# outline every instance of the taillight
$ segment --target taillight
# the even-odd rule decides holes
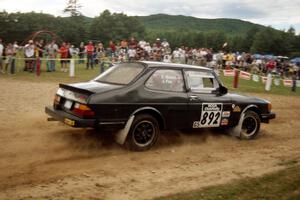
[[[93,111],[86,105],[78,103],[75,103],[74,107],[73,112],[79,116],[86,117],[90,117],[95,115],[94,111]]]

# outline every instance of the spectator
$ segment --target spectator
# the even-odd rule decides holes
[[[147,42],[143,39],[139,41],[138,46],[143,49],[145,48],[146,43]]]
[[[128,43],[126,39],[124,39],[122,40],[120,46],[121,44],[121,50],[125,50],[125,54],[127,52],[128,48]]]
[[[12,63],[14,54],[15,54],[13,46],[11,43],[9,43],[6,48],[5,51],[6,58],[5,63],[5,73],[7,73],[8,69],[9,66],[10,70],[11,71],[12,71],[11,66],[12,68]]]
[[[134,61],[136,56],[136,51],[132,46],[130,49],[129,47],[128,53],[129,61]]]
[[[276,66],[276,62],[273,60],[269,60],[266,64],[267,73],[268,73],[272,72],[275,68]]]
[[[4,73],[3,68],[3,59],[4,49],[4,45],[2,44],[2,40],[0,37],[0,72],[3,73]]]
[[[167,63],[171,63],[172,59],[172,56],[169,54],[165,54],[163,58],[163,62]]]
[[[85,48],[86,53],[87,57],[87,60],[86,69],[89,69],[90,66],[92,70],[93,68],[93,58],[94,48],[92,40],[91,42],[90,40],[88,44]]]
[[[169,44],[166,39],[163,39],[163,43],[162,41],[161,45],[164,49],[165,48],[169,47]]]
[[[186,54],[184,46],[183,45],[180,49],[179,47],[179,59],[181,64],[186,64]]]
[[[160,38],[157,38],[155,43],[157,48],[161,48],[162,47],[161,44]]]
[[[115,54],[117,49],[116,46],[112,40],[109,42],[109,47],[111,51],[111,55],[112,57],[117,56]]]
[[[49,66],[47,70],[48,72],[52,72],[56,70],[55,67],[55,61],[58,50],[59,52],[58,46],[55,42],[55,40],[54,40],[49,44],[47,45],[46,50],[47,51],[49,60],[48,61],[49,64],[47,65]]]
[[[20,47],[19,46],[16,40],[13,44],[13,54],[11,64],[10,72],[11,74],[15,74],[15,58]]]
[[[96,60],[97,60],[99,65],[101,66],[101,63],[103,59],[105,56],[105,50],[102,43],[100,43],[102,42],[98,43],[97,47],[95,48],[96,52]]]
[[[61,70],[62,72],[66,72],[68,71],[67,67],[67,63],[69,62],[67,62],[69,51],[67,45],[65,42],[63,42],[59,50],[60,55],[61,53],[60,59],[61,57]]]
[[[29,44],[26,44],[24,48],[25,60],[25,66],[24,71],[26,71],[33,72],[34,68],[35,60],[35,46],[33,42],[33,40],[29,40],[28,43]]]
[[[172,54],[173,58],[173,62],[176,63],[180,63],[180,53],[178,48],[176,47],[174,51],[173,52],[173,56]]]
[[[129,48],[134,49],[136,49],[137,45],[137,43],[134,37],[131,37],[131,38],[129,42]]]
[[[79,54],[79,59],[78,63],[80,64],[84,64],[84,57],[85,49],[84,42],[81,42],[79,47],[79,51],[78,56]]]

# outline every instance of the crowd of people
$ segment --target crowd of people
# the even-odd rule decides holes
[[[18,46],[17,42],[8,44],[5,46],[0,38],[0,71],[3,73],[7,72],[9,65],[13,74],[15,70],[14,58],[18,51],[22,49],[24,53],[24,71],[34,72],[37,58],[40,58],[40,62],[46,61],[46,67],[48,72],[56,71],[56,59],[59,59],[61,64],[60,70],[64,72],[68,72],[68,64],[71,58],[76,58],[79,64],[85,63],[86,69],[93,69],[97,64],[102,72],[108,67],[117,62],[134,61],[142,60],[196,65],[201,66],[205,66],[216,69],[225,68],[238,68],[242,70],[257,74],[265,74],[269,72],[275,73],[283,77],[289,77],[296,73],[298,77],[300,76],[299,63],[293,63],[289,61],[287,57],[263,56],[252,55],[249,53],[236,53],[226,52],[226,44],[221,51],[215,52],[209,48],[193,48],[182,46],[172,50],[168,41],[164,39],[157,38],[152,44],[144,40],[137,41],[133,36],[128,40],[124,39],[117,43],[111,40],[107,46],[100,42],[89,41],[86,45],[82,41],[78,47],[68,43],[64,42],[59,46],[54,40],[47,43],[42,40],[37,41],[29,40],[27,44],[22,47]],[[3,63],[3,59],[5,55],[5,60]]]

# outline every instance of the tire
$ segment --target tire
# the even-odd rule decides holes
[[[259,116],[256,112],[249,110],[250,111],[246,111],[244,117],[242,124],[241,132],[240,134],[240,138],[243,139],[249,140],[254,139],[257,135],[260,129],[260,125],[261,121]]]
[[[141,114],[136,116],[133,122],[126,140],[125,145],[129,150],[134,151],[145,151],[151,148],[156,142],[159,136],[160,132],[159,126],[157,121],[153,116],[146,114]]]

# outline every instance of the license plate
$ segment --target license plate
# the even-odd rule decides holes
[[[72,126],[76,125],[75,124],[75,121],[67,118],[64,119],[65,124]]]
[[[65,108],[67,109],[71,109],[72,105],[72,101],[68,100],[67,99],[64,105]]]

